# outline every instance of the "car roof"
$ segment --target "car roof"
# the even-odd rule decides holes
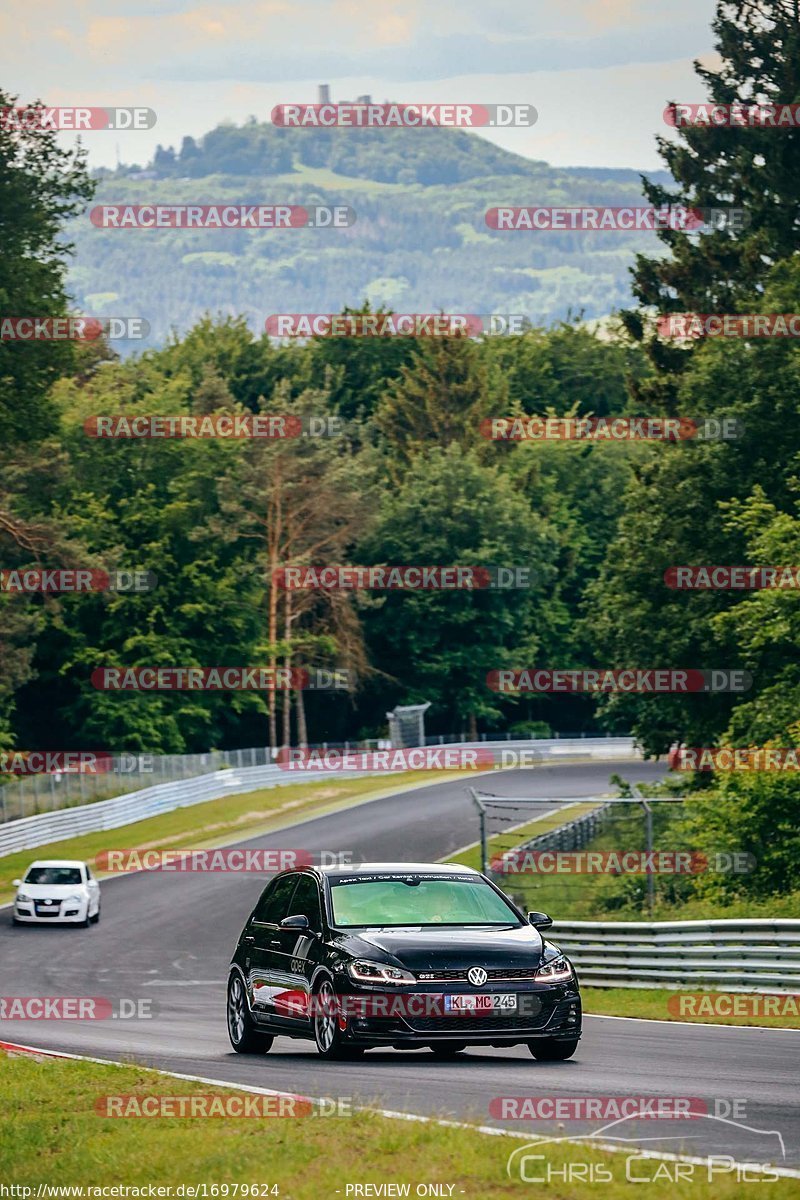
[[[448,863],[367,862],[357,865],[346,865],[318,866],[313,869],[328,878],[339,876],[353,877],[361,875],[402,875],[415,874],[460,875],[466,874],[479,876],[480,872],[462,865]]]
[[[36,860],[29,865],[29,869],[36,867],[81,867],[87,864],[82,860],[49,859],[45,860]]]

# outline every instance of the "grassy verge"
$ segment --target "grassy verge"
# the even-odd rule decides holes
[[[424,1123],[393,1120],[365,1113],[334,1117],[308,1116],[298,1119],[259,1117],[179,1118],[175,1117],[111,1118],[99,1115],[94,1107],[100,1096],[212,1095],[231,1098],[232,1091],[165,1077],[135,1066],[111,1067],[81,1062],[4,1057],[1,1052],[0,1177],[7,1183],[31,1187],[34,1197],[39,1185],[207,1186],[210,1197],[213,1185],[229,1185],[228,1197],[234,1197],[233,1185],[277,1185],[277,1192],[256,1191],[258,1197],[274,1194],[285,1200],[308,1200],[346,1195],[347,1184],[409,1184],[412,1196],[418,1184],[452,1185],[451,1196],[500,1198],[531,1195],[530,1185],[505,1174],[508,1155],[524,1141]],[[625,1156],[551,1142],[542,1149],[551,1168],[563,1170],[566,1163],[600,1165],[614,1180],[604,1184],[603,1195],[610,1200],[639,1195],[640,1186],[625,1182]],[[676,1185],[664,1177],[665,1164],[650,1163],[650,1172],[662,1171],[658,1182],[650,1183],[649,1197],[679,1196],[733,1200],[742,1193],[734,1178],[722,1176],[707,1183],[707,1168],[696,1167],[695,1179]],[[548,1191],[551,1197],[584,1200],[597,1195],[595,1184],[578,1180],[564,1184],[562,1174]],[[797,1180],[779,1180],[770,1186],[770,1196],[780,1200],[796,1194]]]
[[[96,854],[110,848],[209,848],[257,836],[279,826],[396,791],[458,779],[464,773],[452,772],[410,771],[397,778],[375,777],[329,780],[314,784],[306,782],[229,796],[169,812],[124,826],[117,830],[96,832],[34,848],[0,858],[0,904],[13,899],[12,880],[21,876],[33,860],[39,858],[73,858],[87,861],[93,865]]]
[[[589,1014],[726,1025],[800,1029],[800,997],[779,998],[778,1007],[790,1009],[780,1015],[762,1015],[759,1007],[753,1014],[745,1013],[716,1014],[707,1012],[708,1002],[703,1002],[707,996],[713,1005],[715,996],[728,995],[722,988],[718,992],[663,989],[613,988],[581,987],[584,1011]],[[775,998],[757,994],[753,997],[738,993],[735,1000],[745,1005],[753,998],[760,1007]],[[694,999],[698,996],[703,998],[698,1002]]]

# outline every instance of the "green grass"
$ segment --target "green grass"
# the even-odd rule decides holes
[[[692,1011],[692,997],[700,995],[712,998],[720,994],[729,995],[722,989],[711,991],[700,989],[674,989],[605,988],[581,986],[584,1011],[589,1014],[726,1025],[800,1029],[800,997],[789,997],[790,1006],[796,1011],[783,1015],[773,1016],[734,1014],[717,1015],[702,1011]],[[743,994],[737,994],[737,998],[750,999]],[[756,998],[762,1002],[764,998],[760,995]],[[671,1000],[673,1009],[668,1008]]]
[[[410,771],[397,778],[373,777],[338,780],[334,778],[321,783],[301,783],[230,796],[162,814],[112,830],[91,833],[23,851],[0,858],[0,904],[13,899],[12,879],[21,877],[33,859],[54,858],[81,859],[94,865],[95,856],[101,851],[116,848],[209,848],[246,839],[290,822],[407,788],[428,786],[465,776],[464,772]]]
[[[98,1115],[94,1106],[99,1097],[113,1095],[232,1095],[232,1091],[170,1078],[136,1066],[115,1067],[75,1061],[7,1057],[0,1053],[0,1180],[35,1189],[39,1186],[176,1185],[215,1185],[230,1185],[277,1184],[281,1200],[320,1200],[345,1195],[346,1184],[409,1183],[412,1195],[417,1184],[435,1182],[453,1185],[451,1196],[494,1199],[538,1194],[505,1173],[508,1155],[524,1141],[427,1123],[394,1120],[363,1112],[344,1117],[262,1118],[110,1118]],[[550,1143],[542,1149],[552,1167],[583,1163],[599,1164],[613,1174],[614,1182],[603,1184],[602,1195],[610,1200],[640,1195],[640,1185],[625,1183],[625,1155],[610,1155],[591,1147]],[[742,1186],[724,1175],[709,1185],[705,1170],[696,1168],[696,1180],[676,1185],[667,1181],[651,1183],[647,1197],[735,1200]],[[596,1184],[583,1181],[553,1184],[546,1193],[555,1200],[586,1200],[597,1195]],[[797,1181],[781,1180],[770,1185],[769,1196],[777,1200],[796,1195]],[[556,1137],[563,1131],[538,1124],[531,1127],[531,1136]],[[265,1086],[269,1086],[268,1059],[263,1073]],[[436,1066],[426,1062],[419,1074]],[[327,1090],[321,1077],[319,1092]]]

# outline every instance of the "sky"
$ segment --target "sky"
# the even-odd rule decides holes
[[[504,148],[561,166],[660,167],[654,135],[670,136],[662,116],[666,101],[700,102],[707,97],[691,66],[697,57],[707,66],[717,62],[710,27],[715,5],[709,0],[558,0],[230,0],[201,5],[187,0],[72,0],[3,0],[0,16],[0,80],[4,91],[51,105],[144,106],[158,113],[154,129],[128,132],[94,131],[83,135],[91,167],[148,161],[158,143],[179,147],[183,135],[199,136],[222,121],[267,120],[276,103],[316,102],[318,83],[329,83],[334,101],[369,94],[376,101],[534,104],[539,115],[534,127],[483,133]],[[74,134],[60,135],[65,144],[74,142]]]

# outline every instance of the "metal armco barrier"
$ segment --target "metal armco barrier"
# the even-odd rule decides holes
[[[574,963],[582,983],[590,986],[690,988],[708,988],[736,992],[800,992],[800,919],[744,919],[730,920],[657,922],[555,921],[549,935]]]
[[[379,774],[385,772],[326,772],[285,770],[276,765],[220,770],[193,778],[158,785],[95,803],[36,815],[0,824],[0,856],[93,832],[113,829],[173,810],[240,793],[328,778],[345,778]],[[632,757],[635,752],[633,738],[609,738],[605,739],[545,740],[523,740],[515,742],[475,742],[459,744],[461,748],[531,751],[537,761],[570,757]]]
[[[612,806],[599,798],[598,807],[578,818],[557,827],[547,832],[524,841],[512,849],[512,853],[517,850],[527,851],[550,850],[572,851],[582,849],[602,830]],[[590,802],[593,797],[587,797],[586,801],[578,801],[581,803]]]

